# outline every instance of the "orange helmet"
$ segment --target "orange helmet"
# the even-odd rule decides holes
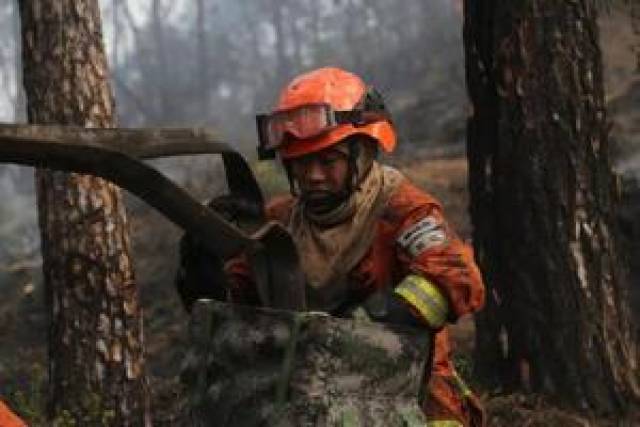
[[[288,159],[319,151],[338,143],[350,136],[357,134],[363,134],[375,139],[384,151],[391,152],[396,144],[396,136],[390,116],[384,106],[382,98],[376,90],[367,86],[358,76],[338,68],[326,67],[302,74],[289,83],[281,93],[276,107],[271,114],[257,116],[258,131],[261,157],[266,158],[277,149],[282,159]]]

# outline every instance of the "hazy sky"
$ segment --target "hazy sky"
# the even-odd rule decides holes
[[[16,59],[20,53],[20,41],[16,34],[17,27],[15,27],[14,19],[16,16],[17,0],[3,0],[0,6],[0,121],[7,122],[13,122],[15,118],[14,103],[17,85],[16,76]],[[113,51],[113,32],[111,8],[112,0],[98,0],[100,4],[102,13],[104,43],[110,61]],[[138,24],[143,25],[149,13],[142,13],[150,7],[150,0],[127,0],[134,19]],[[186,0],[175,0],[173,9],[169,19],[178,18],[185,13]],[[118,40],[119,49],[125,50],[129,47],[127,43],[127,34],[121,34]]]

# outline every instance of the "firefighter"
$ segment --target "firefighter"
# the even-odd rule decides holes
[[[27,424],[23,421],[13,412],[11,410],[1,399],[0,401],[0,427],[26,427]]]
[[[432,427],[440,426],[483,425],[483,412],[478,400],[456,373],[450,357],[450,346],[446,324],[481,308],[484,302],[484,286],[470,248],[459,239],[444,218],[441,206],[435,199],[414,185],[396,169],[382,165],[376,160],[379,151],[392,152],[396,145],[396,135],[391,118],[379,93],[352,73],[336,68],[320,68],[297,77],[285,87],[273,112],[257,117],[261,158],[279,156],[288,175],[291,194],[275,198],[266,205],[266,218],[279,221],[291,232],[299,253],[307,284],[308,309],[326,311],[334,316],[349,316],[355,307],[363,307],[373,320],[411,324],[423,327],[435,334],[432,373],[422,407]],[[254,304],[258,302],[248,265],[242,257],[227,262],[226,269],[232,285],[231,296],[235,302]]]

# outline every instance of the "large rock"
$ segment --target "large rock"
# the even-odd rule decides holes
[[[431,345],[430,338],[424,331],[357,320],[339,319],[320,313],[304,313],[240,306],[199,299],[194,307],[191,320],[192,343],[183,371],[183,380],[187,386],[194,425],[239,426],[398,426],[424,425],[425,420],[417,404],[426,380],[424,368]]]

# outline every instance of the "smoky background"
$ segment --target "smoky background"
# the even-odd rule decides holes
[[[209,127],[248,157],[269,194],[287,188],[277,164],[255,163],[255,113],[268,111],[272,107],[283,84],[299,73],[321,66],[339,66],[359,74],[382,92],[396,123],[400,139],[399,152],[415,155],[414,148],[451,147],[459,152],[463,151],[466,101],[461,30],[461,2],[449,0],[405,0],[399,3],[382,0],[208,0],[100,0],[104,42],[110,67],[119,125],[123,127]],[[0,164],[0,196],[9,202],[0,207],[0,235],[11,237],[0,242],[0,259],[35,256],[39,249],[31,173],[30,169]],[[19,15],[16,1],[3,0],[0,11],[0,122],[26,122],[24,93],[21,86],[20,37]],[[220,191],[224,184],[218,161],[211,156],[192,156],[152,162],[161,170],[203,199]],[[141,208],[139,203],[132,199],[133,209]]]
[[[468,237],[464,158],[466,116],[471,113],[466,96],[462,33],[462,1],[451,0],[100,0],[104,39],[120,127],[207,127],[245,154],[267,195],[287,190],[287,182],[277,163],[256,161],[254,114],[270,110],[282,85],[301,72],[322,66],[337,66],[355,72],[383,93],[400,137],[398,153],[386,160],[401,168],[414,168],[410,175],[429,190],[439,185],[451,194],[444,204],[459,216],[463,237]],[[0,380],[0,395],[30,375],[31,366],[14,367],[45,360],[46,320],[43,306],[39,236],[32,169],[0,164],[0,289],[4,302],[0,302]],[[152,375],[168,378],[177,372],[185,337],[185,317],[173,287],[180,230],[138,200],[128,197],[137,278],[145,308],[146,341]],[[637,43],[627,12],[613,6],[601,18],[601,38],[616,168],[621,172],[638,175],[640,168],[640,80],[633,48]],[[16,0],[0,0],[0,122],[26,122],[24,94],[22,88],[19,17]],[[225,190],[221,164],[214,156],[193,156],[152,162],[202,201]],[[451,184],[450,168],[427,161],[438,158],[457,158],[462,181]],[[428,172],[421,181],[422,169]]]

